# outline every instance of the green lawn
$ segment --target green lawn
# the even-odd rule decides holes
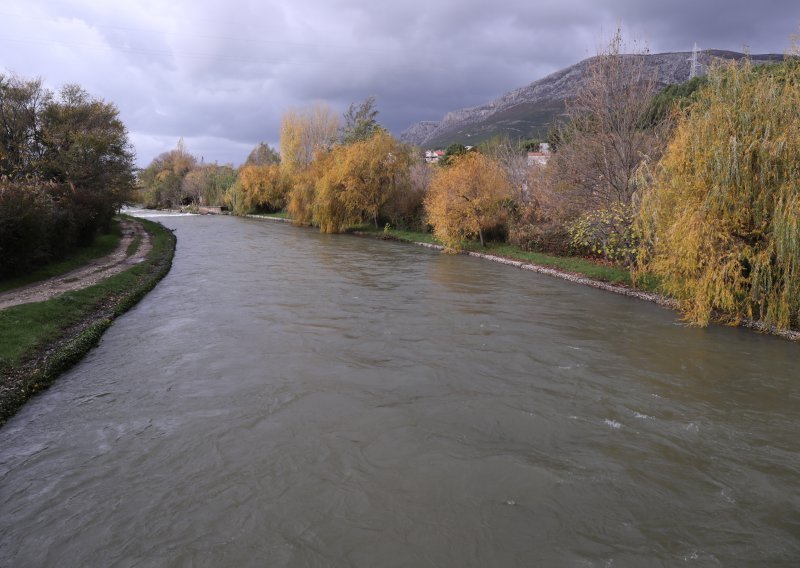
[[[91,245],[79,248],[62,261],[50,264],[28,274],[12,278],[0,280],[0,292],[23,286],[67,273],[83,266],[92,260],[111,254],[117,247],[121,239],[120,225],[118,219],[113,219],[111,231],[107,234],[98,236]]]
[[[486,253],[544,266],[550,267],[569,272],[577,273],[593,279],[620,284],[631,285],[630,271],[626,268],[619,266],[599,263],[582,257],[560,257],[537,252],[525,251],[510,245],[498,243],[487,243],[486,248],[474,243],[468,243],[466,250]]]

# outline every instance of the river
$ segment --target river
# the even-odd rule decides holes
[[[11,566],[797,566],[800,553],[800,345],[729,327],[688,328],[672,312],[654,305],[473,258],[447,255],[410,245],[349,236],[331,236],[278,223],[219,216],[165,216],[157,219],[176,231],[178,245],[172,271],[141,303],[114,323],[95,350],[0,429],[0,566]]]

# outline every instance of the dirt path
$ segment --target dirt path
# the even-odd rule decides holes
[[[65,274],[50,279],[0,293],[0,310],[22,304],[45,301],[69,291],[77,290],[91,286],[111,276],[119,273],[144,260],[152,248],[150,235],[146,232],[142,224],[124,218],[121,223],[122,238],[117,249],[110,255],[93,260],[89,264]],[[127,256],[127,248],[137,237],[141,238],[139,246],[133,255]]]

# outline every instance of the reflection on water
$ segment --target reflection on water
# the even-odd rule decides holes
[[[89,357],[0,430],[0,565],[19,566],[263,566],[665,566],[792,565],[800,556],[800,467],[798,345],[729,328],[692,329],[676,324],[675,315],[658,307],[503,266],[394,243],[329,235],[251,219],[173,215],[158,219],[177,232],[178,248],[172,272],[142,303],[116,322]]]

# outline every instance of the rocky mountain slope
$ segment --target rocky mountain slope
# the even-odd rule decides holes
[[[505,134],[517,138],[542,138],[553,122],[564,113],[566,103],[585,83],[593,58],[589,58],[520,88],[508,92],[493,101],[473,107],[448,112],[440,121],[424,121],[413,125],[400,134],[400,140],[427,148],[442,148],[455,141],[473,145],[498,134]],[[656,75],[659,87],[682,82],[689,78],[691,52],[677,52],[646,55],[646,67]],[[729,51],[707,50],[697,54],[701,70],[707,69],[714,61],[744,58],[745,54]],[[784,55],[772,54],[750,55],[754,63],[781,61]]]

